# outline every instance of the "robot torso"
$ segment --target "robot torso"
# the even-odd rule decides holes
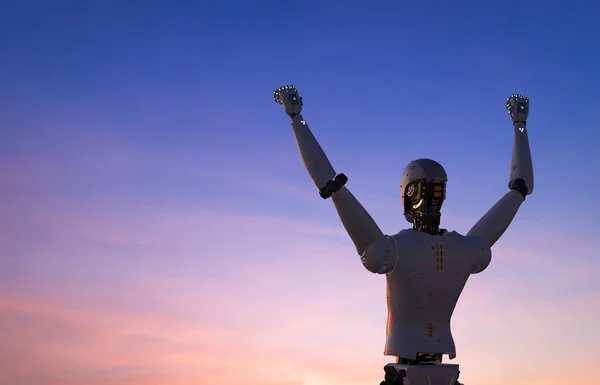
[[[481,272],[486,268],[491,259],[491,249],[482,244],[477,238],[466,237],[455,232],[445,232],[441,235],[434,235],[409,229],[392,236],[398,246],[397,263],[392,271],[386,274],[387,282],[387,297],[388,315],[385,354],[410,359],[416,359],[418,353],[437,353],[448,354],[451,359],[456,356],[455,346],[450,327],[450,321],[457,302],[470,274]]]

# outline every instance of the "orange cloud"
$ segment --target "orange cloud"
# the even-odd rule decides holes
[[[340,361],[327,364],[329,356],[320,351],[306,352],[294,349],[292,345],[288,350],[262,346],[261,341],[273,337],[264,329],[261,334],[241,328],[243,319],[236,329],[198,322],[153,314],[110,313],[91,308],[76,309],[46,302],[3,296],[0,300],[0,317],[6,337],[1,346],[0,382],[11,380],[11,384],[27,383],[37,378],[64,384],[91,380],[99,384],[109,384],[124,380],[134,384],[153,379],[152,383],[221,383],[225,384],[262,383],[301,383],[308,370],[321,370],[326,366],[335,369],[343,369],[345,359],[353,358],[351,354],[335,354]],[[358,374],[355,369],[347,368],[341,378]]]
[[[326,224],[296,218],[210,209],[198,202],[174,209],[104,206],[91,207],[37,195],[34,190],[15,190],[0,203],[4,214],[0,221],[6,231],[0,234],[0,250],[3,266],[0,276],[0,384],[18,385],[201,384],[221,385],[322,385],[379,383],[386,358],[382,356],[386,318],[384,278],[366,272],[336,217]],[[541,383],[548,385],[584,382],[600,377],[593,360],[600,338],[594,327],[599,323],[597,274],[600,260],[591,258],[598,243],[562,238],[558,234],[531,230],[524,241],[515,236],[495,249],[491,268],[470,280],[455,312],[453,327],[465,384]],[[34,186],[66,173],[60,166],[29,161],[28,166],[9,174],[17,187]],[[133,151],[115,164],[103,165],[101,159],[120,146],[99,144],[99,150],[85,162],[85,169],[106,168],[117,173],[119,164],[127,163],[126,171],[158,162]],[[176,162],[163,167],[177,168],[182,165]],[[126,154],[127,148],[114,151]]]

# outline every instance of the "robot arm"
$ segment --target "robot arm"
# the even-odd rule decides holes
[[[343,174],[336,175],[335,171],[321,147],[313,135],[307,123],[301,115],[302,105],[302,99],[294,86],[285,86],[277,89],[274,94],[274,101],[284,105],[286,113],[291,117],[291,124],[302,160],[311,178],[320,192],[321,197],[325,199],[331,197],[342,223],[355,245],[358,253],[361,255],[365,254],[369,246],[381,239],[385,239],[384,235],[373,219],[359,202],[345,186],[347,179]]]
[[[526,125],[529,109],[529,99],[521,95],[516,95],[512,94],[509,98],[505,106],[511,116],[513,123],[514,141],[512,153],[509,189],[515,189],[521,192],[524,196],[529,195],[533,192],[534,184],[534,180],[533,169],[527,130]]]
[[[467,235],[477,237],[490,247],[500,238],[509,226],[527,195],[531,194],[533,190],[533,169],[526,125],[529,109],[529,99],[523,96],[512,94],[505,105],[513,121],[514,141],[512,155],[510,178],[508,186],[510,190],[474,225]]]
[[[504,195],[471,229],[467,234],[468,237],[478,237],[487,247],[492,247],[499,238],[503,235],[515,216],[520,206],[525,199],[521,193],[515,190],[511,190]]]
[[[373,273],[384,274],[391,272],[395,267],[399,253],[397,242],[395,238],[383,234],[376,223],[350,191],[345,186],[332,195],[333,202],[344,227],[354,243],[358,253],[365,268]]]

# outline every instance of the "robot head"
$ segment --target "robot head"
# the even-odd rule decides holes
[[[439,231],[439,226],[441,213],[440,212],[442,204],[445,198],[447,175],[443,167],[438,163],[430,159],[420,159],[410,162],[405,168],[401,180],[400,190],[402,203],[405,217],[408,222],[413,223],[413,227],[418,230],[430,233],[435,234]]]

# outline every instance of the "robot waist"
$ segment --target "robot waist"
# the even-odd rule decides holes
[[[443,354],[439,353],[427,353],[419,352],[416,359],[412,359],[401,357],[396,357],[396,363],[406,365],[429,365],[434,364],[434,365],[442,363]]]
[[[431,322],[415,323],[406,323],[390,320],[387,331],[385,355],[400,357],[410,360],[417,360],[420,353],[433,354],[449,354],[451,357],[455,355],[455,344],[450,329],[449,324],[445,325],[435,324]]]

